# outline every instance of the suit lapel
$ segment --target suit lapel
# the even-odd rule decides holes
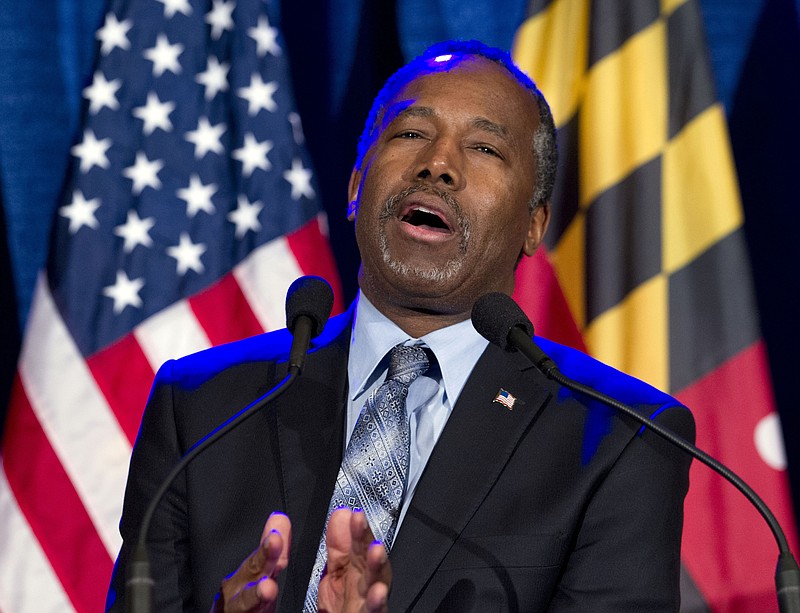
[[[518,353],[507,353],[490,344],[478,361],[457,402],[421,478],[390,555],[393,572],[393,586],[388,609],[401,612],[410,608],[477,508],[487,495],[518,443],[550,396],[528,361]],[[516,398],[512,409],[494,400],[500,390],[506,390]]]
[[[293,520],[292,544],[286,582],[281,591],[281,610],[296,611],[301,609],[315,556],[342,455],[344,414],[347,389],[347,360],[352,312],[340,317],[335,323],[337,329],[317,341],[318,346],[309,356],[302,375],[296,382],[291,393],[281,399],[277,413],[277,426],[283,482],[283,498],[287,515]]]

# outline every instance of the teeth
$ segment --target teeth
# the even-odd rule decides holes
[[[409,223],[415,226],[424,226],[432,228],[438,228],[449,231],[449,227],[441,216],[434,211],[421,207],[415,207],[408,210],[408,213],[402,217],[402,221]]]
[[[415,213],[421,213],[431,215],[441,219],[443,219],[442,215],[438,212],[432,209],[428,209],[427,207],[414,205],[402,217],[403,220],[407,220],[411,218]]]

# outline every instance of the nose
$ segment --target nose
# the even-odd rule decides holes
[[[459,190],[463,188],[464,178],[462,153],[456,144],[447,139],[440,138],[427,145],[419,154],[415,162],[414,173],[414,179],[421,181],[427,181],[433,184],[439,184],[453,190]]]

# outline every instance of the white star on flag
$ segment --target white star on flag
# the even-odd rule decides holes
[[[173,126],[169,118],[170,113],[175,109],[175,104],[169,101],[161,103],[156,93],[152,91],[148,93],[146,104],[143,106],[134,108],[131,114],[144,121],[143,131],[145,135],[151,135],[158,127],[168,133],[172,130]]]
[[[131,20],[118,21],[117,17],[112,13],[108,13],[105,18],[104,26],[97,31],[96,37],[101,43],[101,55],[108,55],[115,47],[127,51],[130,47],[130,42],[127,37],[127,33],[133,25]]]
[[[236,238],[241,238],[249,231],[257,232],[261,229],[261,225],[258,219],[258,215],[263,208],[263,204],[259,201],[249,202],[247,198],[243,195],[239,195],[237,202],[238,208],[228,213],[227,219],[236,225],[235,234]]]
[[[183,52],[185,46],[180,43],[171,44],[164,33],[158,35],[155,46],[144,50],[142,55],[148,60],[153,62],[153,76],[158,77],[168,70],[177,76],[181,71],[181,66],[178,60],[179,55]]]
[[[166,248],[167,254],[176,260],[177,272],[181,276],[185,275],[188,270],[192,270],[197,273],[203,273],[205,269],[199,257],[207,250],[206,244],[193,244],[187,232],[182,232],[180,236],[179,245]]]
[[[242,147],[233,151],[231,157],[242,162],[243,166],[242,173],[246,178],[250,177],[255,169],[259,168],[265,171],[271,169],[271,164],[267,156],[273,145],[272,141],[266,140],[262,142],[257,142],[253,133],[247,133],[244,137],[244,142]]]
[[[139,309],[142,305],[142,301],[138,293],[144,285],[144,280],[140,278],[131,280],[124,271],[117,271],[115,284],[108,286],[103,289],[103,295],[112,298],[114,303],[113,310],[115,314],[119,314],[128,305]]]
[[[291,196],[292,200],[298,200],[302,195],[308,198],[312,198],[316,195],[310,183],[312,176],[312,170],[304,168],[302,161],[298,158],[293,158],[291,169],[283,172],[283,178],[291,184]]]
[[[109,167],[109,161],[106,153],[112,144],[112,138],[106,138],[98,141],[91,129],[85,129],[82,142],[73,146],[70,150],[72,154],[80,159],[80,171],[84,173],[88,172],[94,165],[104,169]]]
[[[3,612],[90,611],[105,599],[117,551],[125,565],[129,535],[119,524],[131,451],[157,367],[169,359],[257,334],[277,326],[287,288],[300,273],[327,277],[336,291],[333,311],[342,311],[336,267],[327,240],[326,217],[316,194],[313,198],[302,165],[312,166],[302,140],[290,78],[290,63],[279,27],[279,0],[107,0],[89,37],[96,55],[78,88],[81,124],[66,147],[68,168],[55,210],[49,255],[37,287],[26,342],[35,351],[21,351],[18,391],[11,395],[9,414],[25,417],[9,421],[0,447],[0,608]],[[62,572],[74,558],[82,560],[82,572]],[[37,589],[25,589],[19,578],[35,577]],[[309,182],[317,190],[315,171]]]
[[[158,190],[161,186],[161,182],[158,177],[158,173],[163,167],[165,163],[161,160],[156,160],[150,161],[144,152],[137,152],[134,165],[127,167],[123,170],[123,175],[133,181],[133,193],[138,196],[145,187],[151,187]]]
[[[250,85],[248,87],[240,88],[236,91],[238,96],[248,101],[248,114],[255,117],[262,108],[272,112],[277,109],[277,105],[273,99],[273,95],[278,88],[278,83],[274,81],[264,83],[259,73],[254,73],[251,77]]]
[[[126,223],[115,227],[114,234],[123,238],[124,242],[123,249],[125,253],[130,253],[138,244],[147,247],[152,246],[153,242],[149,234],[149,230],[154,226],[155,221],[151,216],[141,220],[136,210],[129,209],[127,213],[127,218]]]
[[[92,84],[83,89],[82,94],[90,103],[89,111],[93,114],[98,113],[102,108],[107,107],[112,110],[117,110],[119,107],[119,103],[116,97],[117,90],[121,87],[122,83],[121,79],[115,79],[111,81],[107,81],[101,71],[95,71]]]
[[[224,31],[229,30],[233,30],[234,24],[232,17],[233,10],[235,9],[235,2],[225,2],[225,0],[213,0],[213,5],[212,10],[207,13],[205,20],[208,24],[212,26],[211,36],[213,40],[218,40]]]
[[[211,125],[207,117],[199,117],[197,129],[186,133],[185,139],[195,145],[195,159],[201,159],[209,152],[213,152],[217,154],[223,154],[224,148],[220,139],[226,128],[225,124],[221,123],[214,126]]]
[[[86,226],[97,229],[98,221],[93,213],[100,207],[100,198],[86,199],[80,190],[75,190],[70,205],[59,207],[59,213],[64,217],[69,219],[69,232],[74,235],[81,227]]]
[[[179,12],[186,16],[190,16],[193,12],[188,0],[156,0],[164,5],[164,18],[171,18],[178,12]]]
[[[204,185],[197,174],[191,174],[190,181],[188,187],[177,190],[178,197],[185,201],[187,206],[187,216],[192,219],[197,212],[202,210],[209,214],[213,214],[216,210],[211,198],[217,191],[217,185],[214,184]]]
[[[260,15],[258,21],[257,26],[249,28],[247,31],[248,35],[257,43],[257,55],[262,58],[268,53],[274,56],[279,56],[281,53],[281,49],[277,42],[278,29],[270,26],[267,15]]]
[[[229,63],[220,63],[218,59],[214,56],[209,56],[206,70],[198,74],[195,80],[205,87],[205,100],[212,100],[217,93],[227,91],[229,86],[227,76],[230,67]]]

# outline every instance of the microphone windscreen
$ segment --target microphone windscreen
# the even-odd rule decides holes
[[[511,351],[515,349],[508,341],[509,332],[516,326],[523,328],[529,336],[533,337],[534,327],[523,311],[511,297],[503,293],[496,292],[487,294],[481,297],[474,303],[472,311],[472,323],[476,330],[489,341],[507,351]]]
[[[292,283],[287,292],[286,307],[287,327],[293,334],[297,319],[301,316],[307,316],[312,320],[313,324],[312,338],[318,336],[322,331],[330,315],[333,303],[333,292],[330,285],[325,279],[315,276],[305,276],[297,279]]]

